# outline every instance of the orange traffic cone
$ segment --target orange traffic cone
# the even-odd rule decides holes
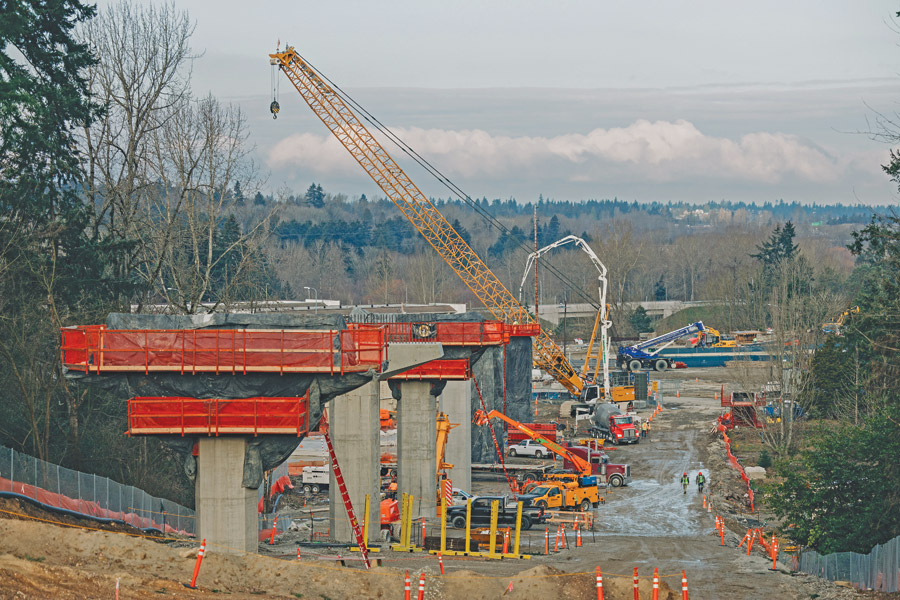
[[[634,600],[640,600],[639,595],[639,583],[638,568],[635,567],[633,570],[633,582],[634,596]]]
[[[424,572],[420,574],[418,593],[418,600],[424,600],[425,584],[425,574]]]
[[[576,547],[582,547],[582,538],[580,528],[579,529],[576,525]]]
[[[276,532],[277,524],[277,515],[275,515],[273,523],[273,526],[269,542],[270,545],[274,545],[274,540]]]
[[[193,589],[196,588],[196,582],[202,561],[205,554],[205,547],[206,541],[204,538],[201,543],[194,569],[190,585],[185,587],[189,587]]]
[[[686,574],[683,569],[682,576],[682,600],[689,600],[688,588],[687,583]]]
[[[411,600],[411,582],[408,569],[406,571],[404,585],[404,600]]]
[[[565,529],[565,525],[563,523],[562,528],[561,535],[562,541],[561,539],[562,548],[563,550],[567,549],[567,541]]]
[[[545,536],[544,553],[545,555],[549,555],[549,528],[545,528]]]
[[[443,562],[442,558],[442,554],[438,551],[439,566],[441,575],[445,575],[445,571]]]
[[[506,554],[508,553],[509,541],[509,528],[507,528],[504,533],[504,537],[502,550],[502,554]]]
[[[654,568],[654,573],[652,583],[652,593],[651,600],[659,600],[659,579],[658,568]]]
[[[597,600],[604,600],[603,585],[602,578],[602,574],[599,565],[596,569],[596,580]]]

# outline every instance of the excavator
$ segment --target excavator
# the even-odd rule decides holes
[[[830,334],[841,335],[841,328],[844,324],[846,319],[850,317],[851,314],[857,314],[861,311],[859,306],[855,306],[840,313],[840,315],[832,322],[823,324],[823,333]]]
[[[495,410],[486,413],[479,409],[474,412],[473,422],[479,426],[486,425],[493,418],[500,419],[523,433],[572,465],[576,473],[559,473],[549,474],[528,493],[519,495],[519,499],[542,508],[587,511],[603,502],[599,495],[596,476],[592,473],[593,469],[590,461],[534,431],[523,424]]]
[[[717,329],[707,326],[706,325],[704,331],[699,332],[698,337],[699,344],[705,347],[720,348],[734,348],[738,346],[737,341],[733,339],[724,339],[722,335]]]
[[[536,326],[539,333],[533,337],[534,362],[578,398],[586,382],[568,361],[560,348],[539,326],[536,316],[529,313],[414,183],[366,127],[351,108],[351,104],[384,134],[401,145],[404,152],[418,159],[421,164],[443,182],[449,184],[448,180],[360,106],[317,70],[290,45],[269,55],[270,64],[282,72],[313,111],[388,197],[485,306],[494,318],[513,325]],[[281,107],[274,97],[269,108],[276,119]]]

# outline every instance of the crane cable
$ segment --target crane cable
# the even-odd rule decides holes
[[[300,58],[335,90],[336,94],[362,114],[365,120],[384,135],[397,147],[453,193],[458,195],[480,215],[484,220],[504,233],[518,245],[516,249],[524,250],[530,255],[532,250],[525,240],[518,236],[513,235],[512,231],[508,228],[426,159],[419,154],[388,127],[383,124],[379,119],[370,113],[366,109],[304,57],[297,53]],[[561,281],[595,308],[600,309],[599,304],[595,301],[561,270],[550,263],[544,263],[544,269],[550,272]]]

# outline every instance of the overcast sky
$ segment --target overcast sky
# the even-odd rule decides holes
[[[273,121],[267,110],[272,94],[267,54],[287,42],[474,197],[532,199],[538,196],[573,200],[612,198],[643,201],[693,201],[726,200],[885,204],[896,202],[896,189],[880,171],[890,149],[861,132],[872,130],[875,111],[893,114],[900,98],[900,37],[892,20],[900,2],[816,0],[696,1],[451,1],[252,2],[228,0],[175,0],[176,7],[189,11],[197,25],[192,46],[206,54],[194,63],[194,91],[240,104],[248,117],[251,136],[269,191],[285,185],[302,193],[313,180],[330,192],[381,194],[352,158],[330,135],[282,75],[279,118]],[[386,146],[428,196],[447,196],[449,192]]]

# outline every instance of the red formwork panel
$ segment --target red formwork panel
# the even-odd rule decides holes
[[[217,436],[223,434],[291,434],[299,436],[309,432],[308,396],[302,397],[258,397],[239,399],[201,399],[186,397],[133,397],[128,402],[128,435],[153,435],[164,434]]]
[[[189,373],[305,372],[339,374],[373,369],[380,370],[383,361],[385,344],[382,330],[373,328],[356,330],[318,330],[230,329],[226,330],[204,329],[178,330],[109,330],[102,326],[62,328],[62,363],[70,369],[94,373],[110,372],[161,371]]]
[[[471,378],[470,361],[467,359],[437,359],[424,364],[390,378],[396,380],[420,380],[433,379],[442,380],[467,380]]]

